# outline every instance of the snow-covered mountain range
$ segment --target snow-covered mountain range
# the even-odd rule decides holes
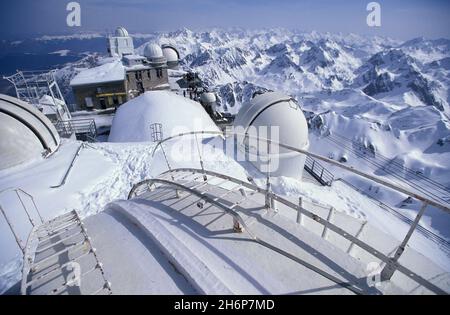
[[[280,90],[296,98],[307,113],[315,134],[319,137],[330,134],[339,133],[386,157],[399,160],[401,164],[450,185],[450,97],[449,93],[450,55],[450,39],[431,40],[418,38],[404,42],[384,37],[367,37],[354,34],[307,33],[282,29],[260,30],[216,30],[194,32],[185,28],[174,32],[134,35],[136,51],[141,53],[146,42],[171,43],[179,49],[184,69],[199,72],[206,88],[215,91],[219,97],[220,110],[234,114],[258,90]],[[36,43],[36,47],[49,46],[52,52],[64,50],[64,54],[80,53],[81,60],[65,64],[59,72],[60,84],[70,102],[70,89],[68,83],[78,70],[100,62],[104,53],[101,35],[60,37],[41,37],[28,41],[8,44],[16,50]],[[331,147],[318,140],[312,142],[312,149],[329,156],[349,155],[344,149]],[[91,53],[86,52],[89,42],[93,43]],[[79,51],[74,47],[82,47],[83,52]]]
[[[218,93],[221,111],[234,113],[258,90],[281,90],[296,98],[308,114],[316,136],[321,137],[330,134],[342,134],[352,146],[358,143],[381,156],[397,160],[401,165],[450,185],[450,106],[449,81],[450,39],[431,40],[419,38],[404,42],[382,37],[367,37],[356,35],[305,33],[280,29],[272,30],[249,31],[245,30],[195,32],[185,29],[174,32],[158,34],[152,40],[162,43],[171,43],[178,47],[183,57],[182,64],[185,69],[199,72],[207,88]],[[312,145],[312,149],[329,156],[347,156],[349,151],[322,141],[319,137]]]

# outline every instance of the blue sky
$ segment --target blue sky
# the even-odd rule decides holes
[[[282,27],[299,29],[307,31],[334,32],[384,35],[401,39],[407,39],[420,36],[435,38],[443,37],[450,38],[450,1],[442,0],[391,0],[380,1],[382,17],[382,26],[376,29],[368,27],[366,23],[366,7],[370,0],[260,0],[79,0],[81,7],[81,27],[69,28],[66,24],[66,6],[69,0],[1,0],[0,5],[0,31],[2,38],[13,38],[19,36],[34,34],[54,34],[72,32],[113,30],[117,25],[122,25],[134,32],[169,31],[185,27],[196,30],[215,27],[266,28]]]

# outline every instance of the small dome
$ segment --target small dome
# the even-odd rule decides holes
[[[178,62],[180,58],[179,59],[179,54],[175,47],[168,45],[163,45],[162,48],[163,53],[168,62]]]
[[[115,36],[118,37],[128,37],[129,35],[127,30],[123,27],[118,27],[115,32]]]
[[[200,99],[201,103],[203,103],[207,104],[216,102],[216,97],[214,93],[210,92],[205,92],[201,94]]]
[[[148,58],[149,60],[157,58],[160,58],[164,57],[163,52],[160,46],[154,43],[149,43],[145,46],[144,51],[144,56]]]
[[[243,128],[242,132],[255,137],[270,138],[274,143],[278,142],[299,149],[307,149],[309,145],[308,134],[308,126],[304,115],[301,109],[295,101],[290,97],[278,92],[265,92],[267,93],[257,95],[246,104],[244,104],[236,116],[234,122],[234,127]],[[271,172],[276,176],[285,176],[301,178],[305,157],[297,152],[283,148],[277,147],[274,145],[270,156],[271,160]],[[261,144],[255,146],[248,142],[250,140],[246,138],[239,144],[242,149],[257,157],[259,161],[251,162],[259,168],[265,163],[259,158],[267,155],[265,148],[265,141],[261,139]]]

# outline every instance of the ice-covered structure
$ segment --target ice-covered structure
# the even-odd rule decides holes
[[[109,138],[109,142],[135,142],[152,141],[150,126],[155,123],[160,123],[162,126],[164,138],[174,134],[183,132],[207,130],[210,131],[218,131],[218,128],[211,119],[200,104],[191,100],[168,91],[150,91],[124,104],[118,109],[113,121]]]
[[[33,106],[16,98],[0,94],[0,170],[15,166],[23,163],[52,153],[58,149],[60,142],[59,136],[53,125],[48,118]]]
[[[115,32],[114,36],[110,36],[108,39],[108,51],[111,57],[115,56],[122,57],[123,55],[132,54],[134,53],[134,46],[132,37],[129,35],[127,30],[123,27],[118,27]]]
[[[264,172],[269,171],[272,175],[279,176],[287,176],[297,178],[301,178],[306,157],[298,153],[279,147],[274,142],[268,149],[265,141],[258,141],[250,136],[270,139],[298,149],[307,149],[309,145],[308,136],[308,128],[306,120],[302,111],[298,104],[290,97],[278,92],[268,92],[257,95],[241,108],[236,117],[234,123],[235,129],[249,135],[249,137],[242,137],[239,148],[244,151],[248,152],[250,161],[260,170]]]

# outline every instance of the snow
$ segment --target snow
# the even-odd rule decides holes
[[[112,82],[123,81],[125,77],[125,69],[120,60],[115,60],[112,62],[107,62],[99,66],[92,68],[83,70],[74,77],[70,82],[70,86],[75,86],[92,84],[97,83],[103,83]]]
[[[56,54],[60,56],[67,56],[70,52],[70,50],[66,49],[62,49],[64,50],[59,50],[49,53],[50,54]]]
[[[113,121],[109,138],[109,142],[133,142],[152,141],[150,126],[155,123],[162,123],[163,138],[184,132],[205,130],[210,131],[220,131],[200,104],[187,98],[168,91],[149,91],[126,103],[118,109]]]
[[[171,86],[177,88],[176,77],[186,70],[198,71],[207,86],[219,93],[219,110],[235,114],[255,91],[269,89],[280,90],[297,98],[311,118],[310,150],[335,159],[346,156],[348,165],[403,185],[406,179],[418,187],[428,184],[405,171],[399,172],[401,178],[390,176],[382,170],[392,164],[380,161],[380,156],[439,182],[448,187],[450,183],[450,142],[438,141],[450,138],[449,101],[448,40],[431,41],[421,38],[403,44],[391,39],[338,34],[302,33],[283,30],[259,31],[224,31],[194,32],[186,29],[171,33],[141,35],[161,44],[169,42],[178,48],[182,56],[182,70],[172,73]],[[150,154],[155,145],[151,142],[150,123],[162,123],[164,136],[192,130],[218,130],[198,103],[163,91],[146,93],[120,107],[114,119],[109,143],[95,143],[83,149],[64,187],[57,189],[49,188],[59,182],[80,143],[66,140],[58,152],[47,160],[38,159],[0,173],[0,190],[9,187],[20,187],[33,195],[45,218],[50,219],[75,207],[83,217],[92,217],[112,201],[125,198],[133,183],[157,175],[168,168],[159,149],[153,159]],[[273,178],[273,188],[277,193],[294,198],[301,196],[317,201],[357,220],[366,220],[373,226],[399,240],[403,239],[407,225],[384,210],[371,199],[340,182],[334,183],[332,187],[321,187],[291,178]],[[341,177],[376,199],[385,203],[413,220],[420,206],[417,202],[407,203],[406,196],[330,167],[336,178]],[[0,293],[20,278],[20,253],[4,221],[0,219]],[[82,71],[72,81],[71,85],[108,81],[113,77],[120,81],[124,80],[124,68],[118,59],[94,57],[97,67]],[[200,167],[195,142],[186,141],[165,143],[165,148],[171,159],[171,167]],[[207,149],[203,156],[205,168],[245,179],[250,171],[221,152],[210,153]],[[414,233],[410,246],[435,262],[446,271],[450,270],[450,259],[446,253],[420,234]],[[421,225],[450,241],[450,219],[438,209],[429,208],[421,221]],[[14,212],[14,224],[19,227],[21,237],[25,238],[30,227],[14,194],[0,194],[0,203],[8,213]],[[70,65],[59,72],[64,80],[70,79],[80,66],[84,68],[94,62],[88,58],[81,64]],[[392,89],[369,96],[363,90],[369,83],[382,83]],[[361,158],[352,153],[352,147],[375,148],[375,159]],[[41,37],[45,41],[75,38],[96,38],[95,34],[64,37]],[[92,115],[99,125],[111,125],[111,116]],[[202,147],[218,146],[218,139],[201,139]],[[418,82],[422,84],[419,92],[407,85]],[[256,177],[256,181],[264,188],[264,176]],[[382,66],[373,67],[374,60],[383,60]],[[435,105],[425,101],[424,95],[431,97]],[[349,141],[335,142],[339,135]],[[370,161],[381,163],[383,167],[372,165]],[[142,53],[144,45],[136,50]],[[439,109],[439,103],[443,104],[444,110]]]

